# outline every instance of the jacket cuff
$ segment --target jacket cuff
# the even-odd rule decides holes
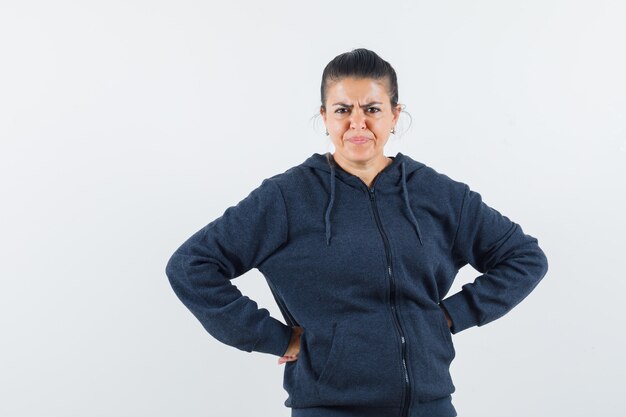
[[[281,357],[286,352],[290,342],[293,329],[285,324],[268,315],[261,338],[256,343],[252,350],[255,351],[272,354]]]
[[[452,323],[450,330],[453,335],[461,331],[478,324],[478,320],[473,311],[466,297],[466,292],[462,290],[440,302],[440,303],[446,310],[451,319]]]

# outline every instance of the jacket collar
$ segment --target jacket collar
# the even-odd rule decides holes
[[[422,236],[417,219],[410,205],[409,192],[406,181],[406,177],[426,165],[415,160],[399,152],[393,159],[392,163],[385,167],[376,177],[373,186],[374,188],[396,184],[400,179],[406,214],[413,225],[421,245],[423,245]],[[366,191],[368,187],[359,177],[347,172],[336,163],[330,152],[323,154],[316,153],[309,157],[302,165],[307,166],[325,172],[329,174],[330,196],[328,204],[325,213],[326,243],[330,246],[331,232],[331,212],[334,204],[336,188],[335,186],[336,178],[353,187]]]

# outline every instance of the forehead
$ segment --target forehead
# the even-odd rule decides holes
[[[385,80],[380,80],[369,78],[344,78],[332,82],[328,85],[327,94],[327,99],[365,101],[384,101],[388,100],[387,87]]]

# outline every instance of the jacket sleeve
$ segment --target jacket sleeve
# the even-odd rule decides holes
[[[223,214],[195,233],[176,250],[167,263],[165,272],[176,295],[201,323],[208,333],[221,342],[248,352],[256,351],[281,356],[286,352],[293,329],[272,317],[267,309],[258,307],[257,303],[241,293],[231,280],[254,268],[286,242],[288,230],[285,204],[279,186],[267,178],[258,187],[236,205],[227,208]]]
[[[520,226],[484,203],[479,193],[473,191],[465,184],[458,226],[452,247],[455,264],[460,268],[468,263],[482,274],[473,281],[462,286],[462,290],[441,301],[441,305],[446,309],[452,321],[451,332],[454,334],[473,326],[482,326],[504,315],[519,303],[532,291],[547,272],[548,266],[547,257],[539,246],[537,239],[524,233]]]

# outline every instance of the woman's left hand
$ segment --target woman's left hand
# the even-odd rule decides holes
[[[296,361],[298,358],[298,354],[300,350],[300,336],[304,331],[303,327],[295,326],[292,329],[292,333],[290,343],[286,352],[278,360],[278,365],[288,362]]]
[[[448,324],[448,327],[451,328],[452,324],[451,318],[450,317],[445,309],[446,308],[440,307],[444,313]]]

